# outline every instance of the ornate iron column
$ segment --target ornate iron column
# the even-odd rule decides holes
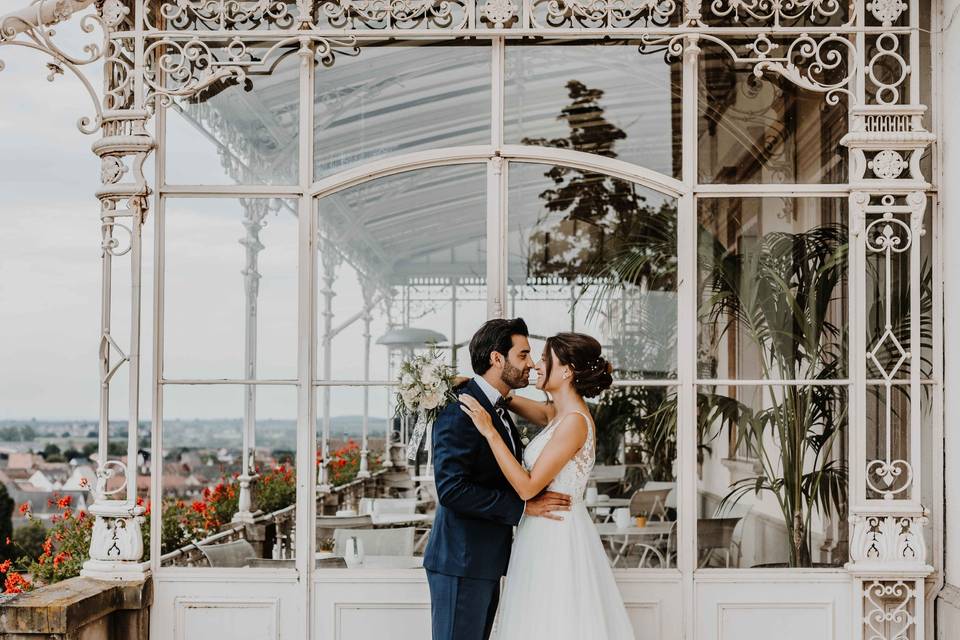
[[[859,587],[857,617],[863,640],[923,639],[924,580],[934,569],[928,562],[924,531],[928,515],[921,501],[921,418],[923,409],[921,335],[921,249],[929,183],[921,172],[921,156],[935,138],[924,126],[919,87],[919,4],[894,0],[858,2],[861,32],[856,35],[855,96],[849,112],[850,132],[841,140],[850,152],[851,299],[852,303],[850,374],[855,383],[851,390],[850,503],[851,545],[848,569]],[[908,309],[901,308],[904,297],[908,299]],[[871,284],[877,298],[870,298]]]
[[[371,326],[373,318],[372,311],[376,303],[376,295],[375,284],[369,277],[361,277],[361,286],[364,303],[362,314],[363,328],[364,352],[363,379],[365,383],[370,382],[371,346]],[[365,384],[363,388],[363,404],[362,427],[360,460],[357,478],[368,478],[372,475],[369,470],[369,442],[368,438],[369,424],[369,401],[370,389],[369,385]]]
[[[336,277],[336,271],[342,258],[330,241],[318,236],[318,244],[321,248],[322,279],[323,287],[320,291],[323,301],[323,309],[321,313],[323,320],[322,347],[323,368],[322,377],[324,381],[329,381],[332,375],[333,299],[335,297],[334,284]],[[322,404],[321,461],[318,472],[317,491],[321,494],[329,493],[332,489],[329,476],[330,454],[329,444],[331,420],[331,390],[329,385],[325,385],[322,390]]]
[[[90,512],[95,518],[90,555],[81,572],[84,576],[115,580],[142,579],[147,567],[140,562],[144,551],[141,530],[143,507],[137,504],[137,470],[140,379],[142,243],[142,227],[147,217],[151,190],[143,171],[144,163],[156,145],[145,127],[151,114],[145,103],[143,38],[115,38],[113,31],[135,29],[143,15],[140,3],[135,3],[134,15],[118,0],[101,4],[101,17],[110,37],[104,55],[104,107],[100,128],[102,137],[92,147],[101,160],[101,187],[96,194],[101,206],[102,321],[100,343],[100,418],[97,480]],[[109,401],[113,377],[126,362],[128,376],[127,449],[126,462],[108,459]],[[111,278],[114,261],[125,256],[129,263],[131,282],[131,299],[115,301],[130,306],[130,342],[125,351],[112,336],[111,310],[115,302]],[[122,477],[122,482],[116,487],[109,486],[114,477]]]
[[[117,37],[117,32],[135,33],[142,19],[142,7],[136,2],[134,10],[120,0],[96,2],[97,12],[83,15],[79,23],[84,32],[102,35],[102,40],[88,44],[82,57],[65,52],[54,41],[55,32],[51,26],[92,5],[91,1],[45,0],[4,17],[0,23],[0,45],[21,46],[49,55],[50,80],[69,71],[81,81],[93,102],[96,116],[81,118],[77,126],[88,135],[100,130],[101,138],[91,147],[101,160],[101,188],[95,193],[100,203],[102,289],[101,294],[101,328],[99,342],[100,402],[97,482],[92,489],[94,501],[89,511],[95,518],[89,561],[84,564],[82,575],[111,580],[142,580],[146,574],[140,525],[144,508],[138,504],[137,489],[140,371],[141,259],[142,226],[146,220],[151,190],[143,171],[145,161],[154,148],[154,140],[145,127],[150,116],[144,88],[144,44],[142,36]],[[111,387],[117,374],[125,365],[128,377],[126,460],[108,460],[108,435]],[[112,310],[115,302],[130,304],[130,343],[123,346],[113,334]],[[112,274],[116,259],[127,261],[131,279],[131,299],[114,301]],[[97,92],[85,74],[82,67],[103,60],[103,92]]]
[[[258,302],[260,274],[258,270],[258,255],[265,248],[259,237],[260,231],[266,225],[265,217],[276,208],[274,200],[261,198],[249,198],[240,200],[244,211],[243,225],[246,233],[239,241],[245,248],[245,266],[243,270],[245,299],[244,334],[244,379],[255,380],[257,376],[257,354]],[[238,479],[239,487],[238,510],[231,520],[235,522],[253,523],[253,509],[251,491],[252,484],[258,477],[254,462],[256,410],[256,386],[248,383],[245,387],[242,454],[242,471]]]

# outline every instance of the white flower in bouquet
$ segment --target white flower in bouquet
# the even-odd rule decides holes
[[[432,363],[429,363],[422,366],[420,379],[421,383],[427,388],[431,389],[436,386],[439,381],[440,383],[440,373],[438,370],[438,366]]]
[[[420,400],[420,406],[424,409],[429,410],[434,409],[439,406],[443,399],[443,395],[437,391],[431,390],[423,395]]]
[[[416,421],[407,452],[408,458],[415,459],[427,427],[436,419],[451,393],[455,376],[453,370],[441,362],[439,354],[434,351],[427,355],[420,355],[402,363],[398,378],[397,401],[397,416],[414,415]]]

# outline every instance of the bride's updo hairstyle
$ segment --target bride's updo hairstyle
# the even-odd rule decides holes
[[[580,395],[586,398],[595,397],[611,386],[613,381],[612,375],[613,367],[601,354],[601,344],[594,338],[585,334],[570,332],[563,332],[548,338],[545,345],[546,369],[546,378],[550,377],[555,358],[563,365],[570,366],[573,372],[573,386]]]

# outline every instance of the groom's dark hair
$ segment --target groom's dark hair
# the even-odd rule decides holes
[[[471,339],[469,347],[472,367],[476,375],[482,375],[487,372],[490,367],[490,355],[495,351],[500,353],[506,358],[512,346],[512,336],[517,335],[528,337],[529,333],[525,322],[521,317],[512,319],[492,319],[483,324]]]

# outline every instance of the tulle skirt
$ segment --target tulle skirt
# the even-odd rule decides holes
[[[582,503],[576,503],[570,512],[564,513],[562,522],[536,517],[524,517],[518,527],[498,614],[498,629],[493,636],[498,640],[635,640],[634,634],[605,551],[588,511]]]

